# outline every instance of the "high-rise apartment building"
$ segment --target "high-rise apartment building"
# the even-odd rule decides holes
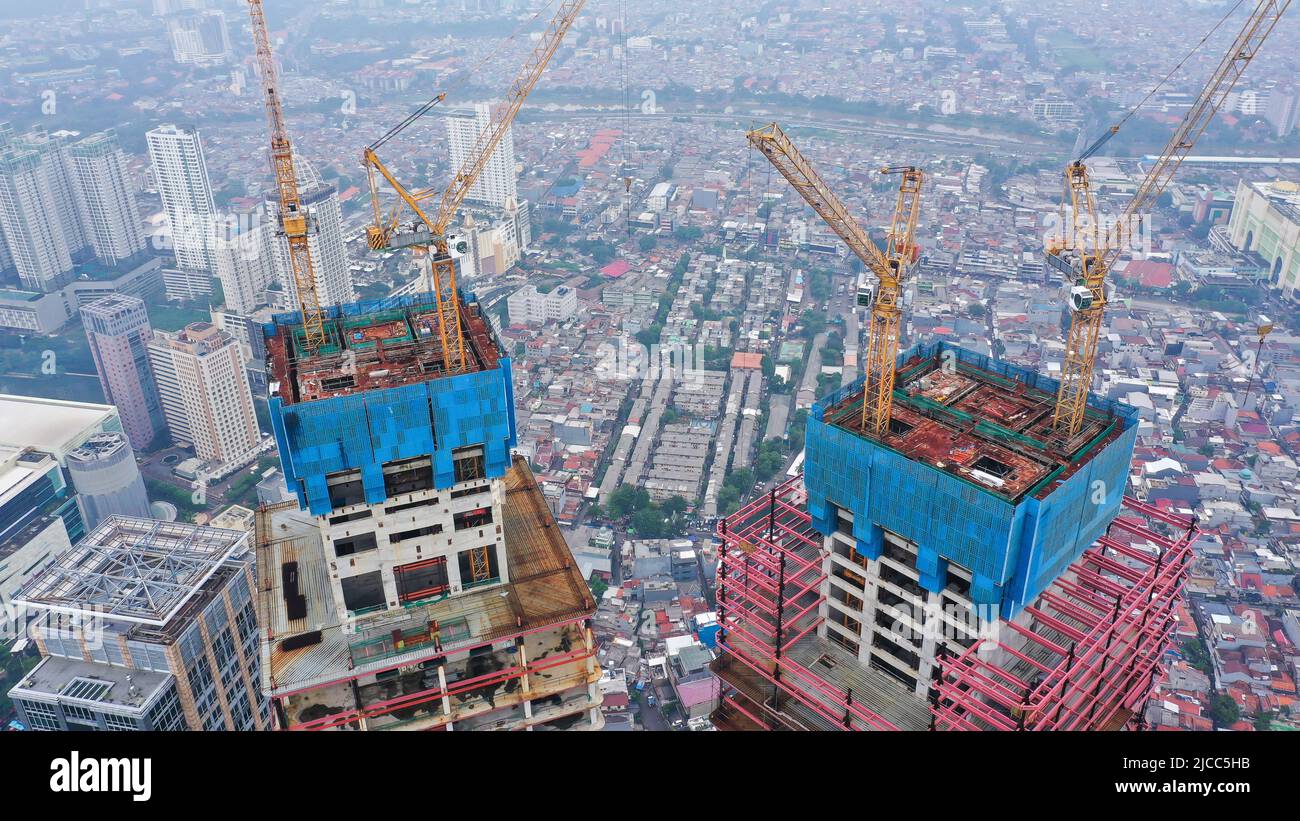
[[[82,322],[96,366],[105,398],[118,409],[123,425],[133,447],[142,450],[148,447],[167,427],[148,351],[152,333],[146,307],[143,301],[136,297],[118,294],[94,302],[81,309]]]
[[[67,215],[44,167],[42,153],[15,143],[0,151],[0,230],[4,233],[5,243],[24,289],[39,293],[51,293],[71,281],[73,268],[72,254],[63,225],[63,216]]]
[[[145,251],[145,241],[124,154],[113,132],[103,132],[86,138],[69,147],[68,155],[72,181],[81,220],[97,258],[109,266]]]
[[[16,137],[7,126],[0,128],[0,232],[5,250],[0,255],[0,269],[14,265],[25,288],[41,293],[52,293],[72,281],[74,265],[91,255],[112,267],[139,254],[146,248],[123,154],[112,132],[98,133],[68,146],[61,136],[34,132]]]
[[[151,519],[150,505],[143,479],[136,462],[135,454],[125,435],[120,433],[102,433],[91,438],[67,456],[65,461],[69,477],[75,490],[86,529],[93,529],[110,516],[119,515]]]
[[[301,204],[309,215],[312,227],[307,239],[319,303],[323,306],[352,303],[353,298],[351,272],[344,245],[342,213],[336,188],[322,180],[310,163],[296,157],[294,168],[298,169]],[[297,289],[290,262],[287,237],[271,231],[269,235],[274,253],[275,275],[286,295],[290,306],[297,306]],[[279,209],[278,201],[267,201],[268,217],[272,225],[277,224]]]
[[[197,322],[174,334],[156,331],[149,346],[169,427],[175,418],[199,459],[226,462],[242,457],[258,445],[260,438],[250,389],[239,345],[229,334],[206,322]],[[173,428],[173,441],[187,441]]]
[[[265,304],[265,290],[276,279],[278,258],[272,244],[277,241],[263,210],[249,212],[246,220],[241,217],[241,228],[237,234],[226,238],[218,246],[215,253],[216,275],[221,284],[226,310],[246,316]]]
[[[83,224],[74,181],[67,141],[63,135],[50,135],[38,130],[24,135],[19,142],[39,154],[41,160],[40,167],[58,209],[58,226],[62,230],[66,244],[75,261],[89,246],[87,230]]]
[[[32,730],[260,730],[270,727],[269,707],[259,688],[261,673],[253,559],[248,532],[118,516],[112,516],[22,587],[15,600],[37,616],[29,629],[43,660],[8,691],[23,725]]]
[[[231,56],[231,50],[225,14],[219,10],[185,11],[168,17],[168,32],[174,59],[180,64],[215,65],[225,62]]]
[[[305,349],[298,315],[280,314],[265,329],[272,384],[271,415],[288,486],[297,499],[259,512],[259,557],[265,632],[266,682],[280,729],[580,729],[601,727],[599,676],[590,621],[596,605],[525,461],[510,456],[516,439],[509,362],[477,304],[462,306],[467,362],[453,373],[444,362],[433,294],[409,296],[329,308],[325,347]]]
[[[193,127],[166,124],[148,131],[146,137],[153,174],[170,227],[172,245],[177,264],[185,270],[212,273],[216,270],[214,249],[217,245],[215,207],[199,131]]]
[[[467,201],[482,202],[504,209],[508,202],[517,202],[515,163],[512,128],[508,128],[468,194]],[[446,118],[448,130],[450,160],[453,168],[460,168],[468,158],[474,156],[476,143],[491,122],[491,108],[486,104],[478,104],[470,111],[453,113]]]

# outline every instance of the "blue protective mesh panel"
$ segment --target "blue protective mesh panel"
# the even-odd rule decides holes
[[[970,483],[822,421],[826,408],[861,390],[862,379],[814,404],[808,425],[805,479],[814,526],[827,535],[836,527],[833,506],[849,509],[855,515],[854,534],[861,547],[872,543],[874,528],[883,528],[917,544],[923,584],[930,589],[942,588],[948,560],[973,572],[972,594],[977,602],[1000,603],[1004,617],[1010,617],[1029,602],[1102,534],[1118,511],[1136,436],[1136,412],[1125,405],[1093,397],[1090,406],[1115,413],[1122,433],[1044,499],[1025,498],[1016,505]],[[938,341],[900,354],[899,364],[915,357],[930,358],[952,349],[958,360],[1054,394],[1058,387],[1056,380]]]
[[[452,450],[463,446],[482,445],[485,451],[485,468],[489,478],[504,476],[515,439],[515,420],[508,387],[510,360],[504,358],[496,369],[442,378],[429,382],[284,406],[278,396],[270,399],[272,421],[288,486],[297,491],[300,505],[318,516],[331,511],[325,475],[346,470],[360,470],[367,502],[376,503],[385,499],[382,464],[393,460],[432,456],[437,487],[454,485]]]

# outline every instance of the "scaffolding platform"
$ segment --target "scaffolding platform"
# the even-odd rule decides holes
[[[1012,621],[1000,621],[994,638],[981,638],[958,657],[942,658],[928,701],[815,632],[821,620],[822,542],[804,505],[803,477],[795,477],[721,522],[718,609],[722,654],[712,666],[723,687],[713,721],[718,728],[742,730],[955,730],[1118,729],[1136,726],[1160,672],[1160,659],[1168,648],[1196,531],[1194,523],[1128,497],[1109,530]]]
[[[1114,520],[1110,533],[1087,551],[1027,609],[1028,624],[1006,623],[997,638],[983,638],[956,658],[943,661],[934,696],[936,730],[1113,730],[1139,726],[1147,699],[1161,675],[1160,660],[1170,646],[1177,619],[1174,610],[1185,582],[1197,532],[1194,523],[1126,496],[1123,513]]]
[[[717,607],[720,625],[719,644],[724,650],[711,669],[730,689],[722,695],[718,718],[724,723],[745,723],[768,729],[815,730],[851,729],[862,730],[924,729],[929,723],[927,706],[890,677],[859,664],[856,657],[818,635],[823,599],[822,542],[803,507],[802,477],[796,477],[727,518],[718,526],[721,542]]]

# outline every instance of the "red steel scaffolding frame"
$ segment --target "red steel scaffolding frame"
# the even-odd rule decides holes
[[[1196,523],[1125,496],[1122,513],[1113,521],[1109,533],[1092,546],[1028,608],[1029,626],[1002,621],[999,639],[982,638],[956,658],[942,661],[931,694],[934,729],[960,730],[1100,730],[1144,727],[1145,704],[1163,671],[1159,661],[1169,647],[1177,620],[1174,610],[1181,596],[1197,532]],[[1124,541],[1111,535],[1116,529],[1129,535]],[[1169,537],[1156,531],[1157,525],[1175,533]]]
[[[1126,496],[1123,512],[1110,526],[1129,535],[1124,541],[1109,534],[1092,546],[1025,610],[1027,625],[999,620],[1000,639],[981,638],[958,657],[941,658],[930,693],[930,729],[978,730],[1113,729],[1142,726],[1143,707],[1161,673],[1160,659],[1170,645],[1176,605],[1186,578],[1196,523]],[[720,544],[717,603],[722,653],[713,670],[724,681],[715,720],[721,726],[767,729],[816,729],[894,730],[895,724],[855,700],[852,689],[843,689],[789,656],[791,648],[819,627],[824,575],[822,537],[812,526],[801,476],[793,477],[719,523]],[[1156,526],[1176,533],[1172,537],[1157,532]]]
[[[822,536],[812,528],[810,516],[802,507],[806,499],[801,475],[787,481],[719,523],[718,534],[721,541],[717,606],[720,627],[719,644],[725,651],[714,670],[730,683],[749,682],[749,687],[721,694],[721,702],[761,728],[770,729],[777,723],[787,725],[791,707],[836,728],[891,730],[898,728],[854,699],[852,691],[841,689],[787,655],[792,646],[813,632],[822,620],[819,611],[822,602],[823,564]],[[759,687],[771,693],[765,696],[758,692]]]

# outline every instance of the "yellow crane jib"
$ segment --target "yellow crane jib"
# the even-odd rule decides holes
[[[248,0],[256,57],[259,67],[270,134],[270,155],[277,186],[279,207],[279,232],[286,237],[290,264],[298,305],[302,318],[303,345],[310,351],[316,351],[325,341],[324,325],[308,239],[312,229],[311,219],[301,203],[291,145],[281,108],[275,65],[261,0]]]
[[[561,4],[502,101],[493,107],[488,126],[480,133],[470,154],[445,189],[413,191],[402,185],[376,154],[377,149],[444,99],[445,93],[438,95],[365,149],[363,158],[371,193],[373,223],[367,229],[367,244],[374,250],[410,247],[419,258],[428,255],[430,285],[436,299],[439,321],[439,334],[447,370],[454,373],[464,370],[466,361],[464,336],[462,331],[456,266],[446,233],[461,205],[507,132],[524,101],[535,85],[584,5],[586,0],[568,0]],[[385,212],[380,201],[379,178],[383,179],[398,196],[390,211]],[[413,220],[403,226],[401,219],[403,206],[410,210]],[[430,216],[424,203],[437,197],[437,210]]]
[[[1224,55],[1117,220],[1115,230],[1105,230],[1099,225],[1085,161],[1119,129],[1114,126],[1065,169],[1061,235],[1047,245],[1047,265],[1063,274],[1069,287],[1070,322],[1053,420],[1054,429],[1067,440],[1078,433],[1084,421],[1106,303],[1106,280],[1110,269],[1131,239],[1131,226],[1140,223],[1144,210],[1157,200],[1197,142],[1287,8],[1291,0],[1259,0]]]
[[[902,289],[909,266],[916,255],[914,234],[919,212],[922,171],[912,166],[897,166],[881,169],[881,173],[902,175],[885,249],[878,247],[776,122],[747,133],[747,141],[761,152],[876,277],[874,285],[862,278],[858,288],[858,304],[871,308],[866,359],[862,430],[879,438],[888,431],[901,322]]]

